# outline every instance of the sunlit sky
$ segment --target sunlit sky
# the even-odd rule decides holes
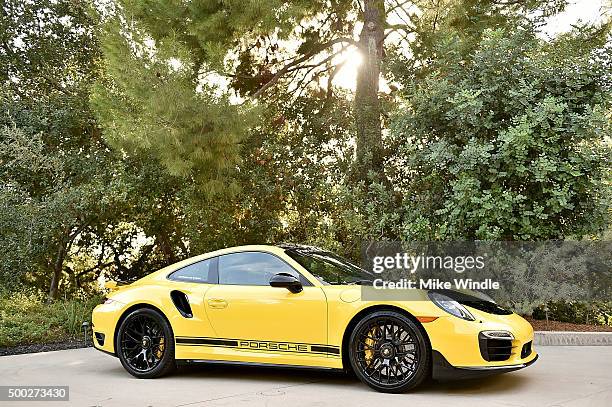
[[[571,2],[566,11],[562,13],[550,18],[549,23],[543,28],[543,35],[548,36],[553,36],[571,30],[571,26],[579,21],[588,22],[600,21],[605,0],[576,0]],[[347,89],[354,89],[356,81],[357,70],[362,58],[357,50],[353,48],[345,53],[342,59],[346,58],[346,62],[334,79],[333,85]],[[381,83],[381,87],[385,87],[385,83]]]
[[[555,35],[559,33],[565,32],[571,29],[571,25],[581,20],[584,22],[592,22],[601,20],[602,7],[604,4],[605,0],[576,0],[562,13],[551,18],[544,30],[548,35]]]

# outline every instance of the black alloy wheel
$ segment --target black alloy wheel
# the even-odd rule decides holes
[[[143,308],[131,312],[122,322],[119,328],[116,344],[116,352],[124,368],[132,375],[139,378],[152,378],[161,376],[170,372],[175,367],[174,352],[174,340],[171,328],[165,318],[156,311],[148,308]]]
[[[361,381],[378,391],[393,393],[401,393],[418,386],[428,377],[431,355],[423,330],[414,322],[400,313],[392,311],[378,311],[364,317],[355,327],[351,335],[349,345],[349,356],[352,368]]]

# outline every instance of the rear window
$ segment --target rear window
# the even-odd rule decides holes
[[[190,282],[201,283],[209,283],[210,271],[211,267],[212,259],[207,259],[202,261],[197,262],[184,267],[174,272],[167,277],[170,279],[176,281]]]

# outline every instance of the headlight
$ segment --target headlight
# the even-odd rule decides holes
[[[462,319],[470,321],[474,321],[475,319],[469,311],[462,305],[456,301],[449,297],[443,294],[437,292],[428,292],[428,295],[431,301],[439,307],[450,314]]]

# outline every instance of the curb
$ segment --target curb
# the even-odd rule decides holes
[[[534,345],[545,346],[612,346],[612,332],[581,332],[559,331],[536,331],[534,334]]]

